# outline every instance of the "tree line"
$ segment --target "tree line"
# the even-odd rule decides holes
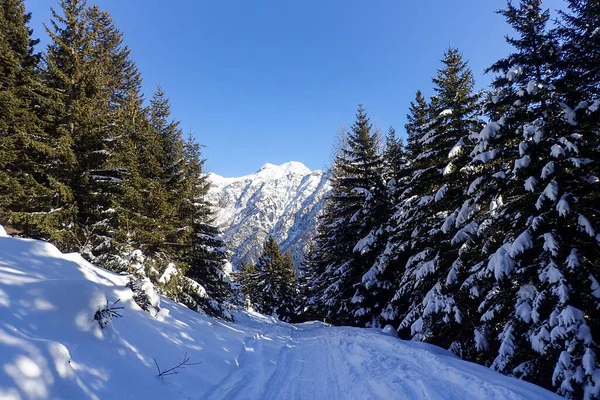
[[[61,0],[46,28],[51,41],[43,53],[37,52],[36,46],[39,42],[28,27],[31,15],[26,12],[23,0],[1,0],[0,9],[0,223],[16,234],[50,241],[64,252],[78,252],[91,261],[106,268],[133,274],[132,287],[141,288],[144,280],[160,286],[160,291],[196,309],[202,309],[214,315],[223,315],[227,311],[220,304],[233,298],[233,288],[225,271],[227,251],[217,229],[212,224],[212,210],[204,198],[209,186],[204,173],[200,146],[191,135],[185,137],[177,121],[171,117],[169,98],[159,85],[147,105],[141,89],[142,77],[109,14],[83,0]],[[141,292],[141,303],[148,303],[148,296]]]
[[[500,11],[515,32],[507,40],[514,50],[486,70],[495,77],[489,90],[476,91],[473,74],[459,50],[449,47],[433,80],[433,95],[428,98],[418,91],[407,116],[405,143],[390,127],[383,147],[362,105],[349,132],[345,133],[331,171],[332,190],[320,219],[318,234],[299,272],[294,271],[289,255],[281,254],[273,238],[267,240],[257,264],[244,264],[239,273],[243,295],[257,310],[290,321],[321,319],[333,324],[374,327],[393,326],[401,338],[426,341],[451,350],[460,357],[533,382],[571,398],[600,398],[600,369],[597,356],[600,331],[600,3],[596,0],[567,0],[555,23],[549,26],[550,15],[539,0],[521,0]],[[212,222],[211,206],[203,199],[208,189],[200,146],[191,135],[185,138],[177,120],[171,117],[169,100],[160,86],[147,104],[141,91],[141,76],[109,14],[83,0],[62,0],[47,27],[50,43],[43,53],[38,53],[23,0],[0,0],[0,222],[15,234],[47,240],[66,252],[77,251],[98,265],[131,275],[137,303],[147,310],[156,312],[149,285],[190,307],[227,318],[226,304],[239,301],[226,269],[227,249]]]
[[[600,2],[593,0],[569,0],[553,26],[549,27],[550,15],[539,0],[522,0],[499,11],[515,32],[506,39],[514,50],[486,70],[495,77],[489,90],[476,91],[473,73],[458,49],[449,48],[443,56],[442,65],[432,80],[434,94],[427,99],[418,91],[407,116],[405,144],[390,127],[383,149],[364,109],[359,106],[354,124],[346,134],[332,168],[332,193],[326,202],[313,250],[307,256],[300,275],[299,313],[306,319],[321,319],[336,325],[379,327],[391,324],[402,338],[429,342],[452,351],[462,358],[535,383],[570,398],[600,398],[599,340],[600,330]]]

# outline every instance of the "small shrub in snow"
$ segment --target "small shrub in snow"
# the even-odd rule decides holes
[[[121,299],[117,299],[112,305],[107,302],[105,306],[101,309],[97,310],[94,316],[94,320],[98,321],[101,328],[105,327],[111,322],[114,317],[119,318],[123,316],[116,310],[121,310],[125,307],[116,307],[116,305]]]

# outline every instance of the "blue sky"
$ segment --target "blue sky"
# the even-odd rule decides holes
[[[97,0],[96,4],[110,12],[144,77],[144,90],[148,99],[159,81],[171,99],[173,115],[180,120],[185,133],[192,129],[204,149],[208,170],[226,176],[239,176],[254,172],[267,162],[277,164],[292,160],[304,162],[310,169],[322,169],[329,165],[332,145],[340,124],[351,126],[358,103],[362,103],[370,116],[384,131],[392,124],[402,134],[407,108],[417,89],[431,94],[431,79],[439,65],[439,61],[448,45],[460,48],[475,73],[479,87],[485,87],[491,78],[483,75],[483,70],[509,50],[502,37],[511,32],[501,16],[493,12],[505,2],[496,0],[423,0],[419,1],[381,0],[362,1],[348,0]],[[42,23],[49,22],[52,0],[26,0],[26,5],[33,15],[34,36],[44,38]],[[560,0],[544,0],[545,7],[553,9],[563,6]]]

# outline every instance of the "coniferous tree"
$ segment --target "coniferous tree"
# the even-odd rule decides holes
[[[249,294],[258,293],[258,298],[251,298],[252,305],[261,313],[275,316],[284,321],[289,321],[295,318],[297,295],[297,290],[295,273],[293,267],[293,260],[289,253],[282,254],[279,249],[278,245],[272,236],[269,236],[264,245],[262,254],[254,267],[254,272],[250,269],[246,267],[245,274],[251,274],[246,281],[246,287],[245,291]]]
[[[477,359],[504,373],[515,375],[575,398],[598,396],[595,375],[597,368],[595,340],[598,330],[594,319],[585,316],[596,312],[598,305],[598,243],[595,237],[598,228],[597,209],[590,205],[597,202],[597,189],[589,177],[593,170],[593,160],[598,158],[590,123],[594,118],[594,111],[567,104],[573,86],[560,83],[558,47],[553,34],[547,30],[548,10],[542,10],[540,1],[524,0],[517,6],[510,4],[501,12],[517,33],[517,38],[507,39],[516,51],[489,68],[497,74],[494,84],[495,92],[486,107],[491,122],[480,133],[473,161],[479,171],[478,188],[474,194],[481,210],[473,216],[479,227],[479,236],[472,247],[468,267],[472,273],[462,285],[477,302],[477,313],[481,318],[474,331],[475,347],[480,353]]]
[[[458,257],[459,245],[473,231],[473,226],[464,225],[465,216],[470,212],[468,203],[463,202],[463,194],[467,189],[467,177],[463,167],[468,163],[467,150],[469,139],[478,122],[474,121],[479,96],[473,92],[474,84],[473,75],[458,50],[450,48],[444,55],[443,66],[433,80],[436,92],[435,117],[416,130],[425,134],[417,140],[423,151],[412,159],[413,173],[409,184],[410,190],[401,199],[389,247],[405,253],[407,258],[397,285],[398,289],[386,311],[388,316],[400,316],[400,329],[410,329],[410,337],[419,340],[428,340],[445,347],[450,347],[452,336],[444,333],[448,330],[457,329],[453,325],[462,323],[462,312],[456,307],[455,291],[456,276],[461,267]],[[460,349],[454,348],[456,352],[460,353]]]
[[[404,125],[407,138],[407,143],[406,150],[413,158],[422,153],[422,147],[420,143],[420,138],[423,133],[420,129],[427,124],[431,111],[429,105],[423,96],[421,91],[419,89],[416,93],[414,102],[410,102],[409,112],[406,117],[408,122]]]
[[[211,206],[205,199],[210,185],[203,171],[203,160],[200,153],[200,147],[190,134],[185,144],[184,150],[185,154],[184,175],[182,183],[183,194],[179,216],[190,232],[191,251],[185,256],[186,266],[185,275],[202,286],[206,292],[205,296],[193,296],[199,307],[211,315],[232,319],[225,305],[236,303],[235,292],[228,270],[230,266],[227,260],[229,255],[226,245],[219,230],[212,225],[212,211]],[[185,224],[186,219],[189,223]]]
[[[315,252],[316,261],[314,267],[318,276],[310,302],[318,309],[317,313],[331,322],[359,325],[370,318],[370,304],[364,303],[365,297],[357,290],[357,286],[374,261],[376,244],[381,234],[380,223],[385,220],[387,209],[387,194],[383,177],[383,160],[377,149],[377,137],[362,106],[359,106],[351,133],[347,134],[346,147],[342,148],[335,161],[332,171],[332,193],[326,201],[323,219],[317,238]]]
[[[52,131],[69,136],[73,142],[76,163],[71,171],[70,186],[74,195],[74,202],[78,212],[70,248],[81,252],[89,258],[94,259],[107,253],[114,245],[116,218],[114,211],[121,193],[126,171],[124,163],[132,155],[122,153],[132,148],[126,143],[130,138],[122,133],[122,127],[117,124],[123,98],[131,81],[129,50],[122,45],[122,35],[114,26],[109,15],[96,7],[88,8],[84,0],[64,0],[60,2],[62,15],[53,9],[52,29],[47,29],[52,41],[48,48],[46,80],[60,95],[54,105]]]
[[[259,303],[263,300],[260,299],[261,294],[257,286],[256,277],[256,268],[255,264],[244,260],[241,263],[239,271],[236,272],[237,279],[240,283],[240,288],[242,293],[244,297],[244,303],[246,307],[251,307],[254,302]]]
[[[50,118],[48,111],[53,93],[41,80],[39,66],[41,56],[33,51],[38,41],[31,38],[32,31],[26,26],[32,16],[26,13],[23,1],[7,0],[0,3],[0,194],[0,223],[11,226],[19,233],[31,237],[61,241],[73,219],[75,210],[71,203],[72,194],[65,182],[66,172],[74,160],[68,135],[52,133],[46,129]]]
[[[582,101],[587,101],[589,106],[600,97],[600,3],[595,0],[567,0],[568,10],[560,10],[559,28],[555,31],[561,40],[559,77],[556,84],[557,88],[562,92],[570,96],[573,104],[577,105]]]

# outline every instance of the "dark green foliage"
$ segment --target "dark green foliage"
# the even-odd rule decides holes
[[[53,94],[51,89],[42,82],[38,67],[40,58],[33,48],[37,41],[31,38],[31,31],[26,27],[31,15],[25,13],[23,2],[16,0],[4,0],[0,5],[0,223],[12,226],[13,230],[24,235],[59,241],[65,236],[67,228],[73,220],[75,209],[71,203],[72,191],[65,183],[66,171],[74,160],[68,136],[60,134],[55,135],[47,129],[51,117],[48,112]]]
[[[282,254],[277,243],[270,235],[264,244],[263,252],[254,266],[244,262],[241,267],[240,278],[244,295],[248,298],[251,305],[258,311],[264,314],[275,316],[284,321],[290,321],[296,319],[296,304],[298,296],[296,277],[293,266],[293,261],[289,253]]]
[[[384,233],[378,226],[386,219],[388,210],[388,197],[383,174],[384,170],[384,161],[377,147],[378,139],[363,108],[359,106],[351,132],[346,133],[346,146],[340,149],[331,171],[332,193],[326,200],[324,213],[316,240],[311,274],[317,278],[311,286],[313,292],[309,297],[308,311],[328,321],[343,324],[360,324],[371,317],[370,309],[373,305],[368,302],[364,303],[359,289],[364,275],[371,268],[377,253],[376,248],[381,241],[380,236]]]
[[[0,135],[0,223],[23,235],[50,240],[64,251],[77,251],[101,266],[130,274],[137,301],[152,314],[156,313],[147,294],[139,289],[140,282],[151,292],[154,284],[163,293],[216,316],[230,317],[223,304],[234,301],[236,294],[226,271],[228,253],[217,229],[212,226],[212,206],[204,200],[208,188],[199,145],[192,139],[184,140],[178,121],[171,119],[169,101],[160,87],[146,109],[141,91],[141,76],[109,14],[83,0],[61,0],[47,29],[51,40],[43,61],[33,50],[34,42],[26,25],[29,20],[21,0],[4,0],[0,10]]]

